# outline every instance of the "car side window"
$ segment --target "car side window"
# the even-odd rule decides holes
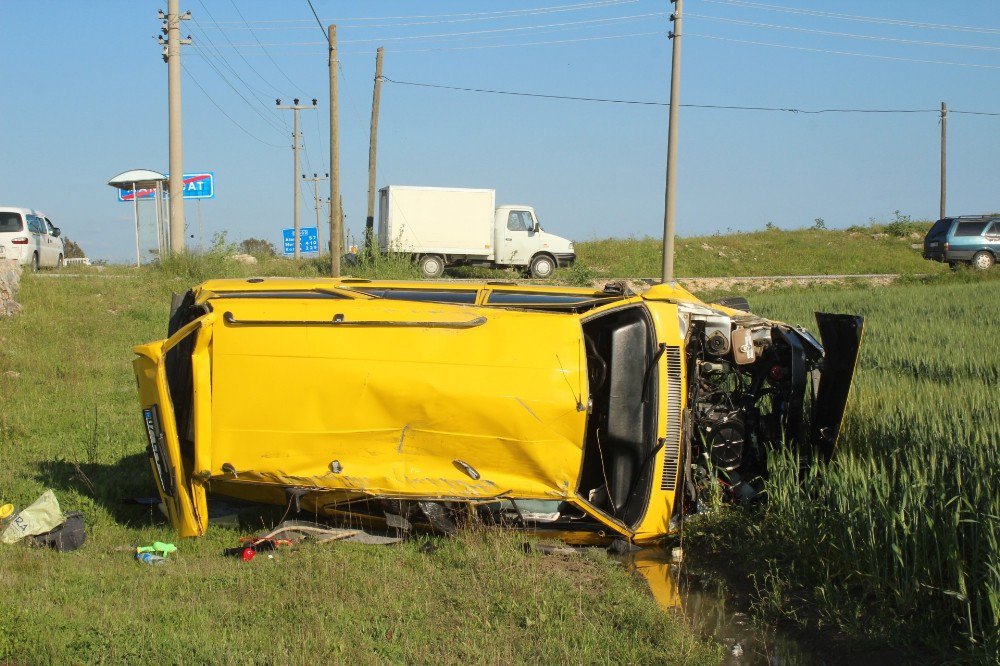
[[[43,218],[47,231],[48,235],[54,236],[55,234],[54,226],[48,218]]]
[[[32,215],[27,216],[29,230],[33,233],[45,234],[45,231],[43,225],[40,219],[36,216]]]
[[[983,234],[985,223],[981,221],[976,222],[959,222],[955,231],[954,236],[959,237],[975,237]]]
[[[996,220],[998,221],[994,221],[990,228],[986,230],[985,235],[995,238],[1000,237],[1000,220]]]

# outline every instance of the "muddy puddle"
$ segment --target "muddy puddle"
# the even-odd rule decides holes
[[[744,610],[736,608],[719,578],[710,572],[701,572],[689,563],[675,564],[670,552],[660,549],[644,549],[623,557],[623,562],[648,585],[650,591],[660,607],[669,612],[681,612],[699,635],[716,641],[725,648],[725,656],[721,664],[729,665],[750,666],[764,665],[775,666],[824,663],[804,645],[771,627],[762,627],[752,622]]]

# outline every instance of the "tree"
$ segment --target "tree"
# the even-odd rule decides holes
[[[239,248],[242,253],[249,254],[258,257],[273,257],[277,255],[277,251],[273,244],[266,240],[257,238],[249,238],[244,240],[239,244]]]
[[[86,254],[82,247],[64,235],[63,239],[64,245],[64,258],[85,258]]]

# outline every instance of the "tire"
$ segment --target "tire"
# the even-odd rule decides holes
[[[432,255],[424,255],[419,261],[419,266],[422,276],[429,278],[437,278],[443,275],[445,266],[444,261],[440,256]]]
[[[40,268],[39,257],[37,253],[33,253],[30,265],[32,267],[30,268],[31,272],[38,272]]]
[[[551,277],[555,269],[555,263],[551,256],[545,255],[537,255],[532,260],[530,266],[530,272],[532,276],[537,279],[547,279]]]
[[[995,263],[995,259],[991,253],[987,251],[981,251],[974,255],[971,261],[971,265],[974,269],[981,270],[989,270]]]
[[[64,258],[62,254],[60,254],[57,260],[56,269],[62,269],[64,266]]]

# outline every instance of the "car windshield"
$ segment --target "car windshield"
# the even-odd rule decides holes
[[[20,214],[11,212],[0,212],[0,232],[19,232],[23,230],[23,222]]]

